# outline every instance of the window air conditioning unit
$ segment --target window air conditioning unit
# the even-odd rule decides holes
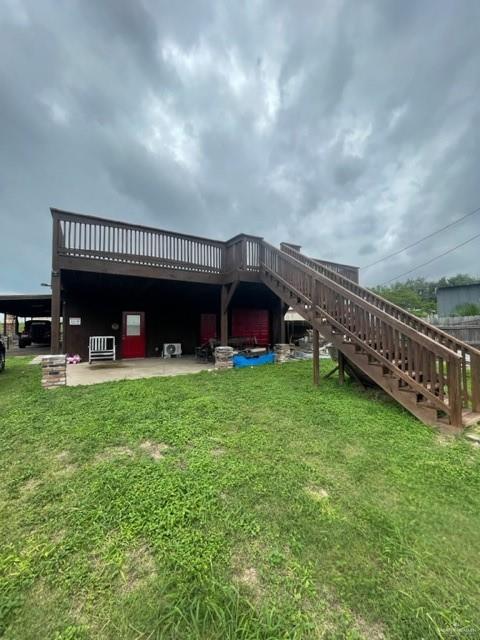
[[[182,355],[181,343],[164,343],[163,348],[163,357],[165,358],[169,358],[173,356],[174,356],[178,357]]]

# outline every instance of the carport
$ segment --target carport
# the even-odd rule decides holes
[[[21,295],[0,295],[0,313],[3,314],[3,325],[1,328],[1,334],[12,337],[19,334],[19,317],[25,320],[39,318],[51,318],[51,294],[23,294]],[[9,316],[13,321],[13,327],[9,329],[7,320]]]

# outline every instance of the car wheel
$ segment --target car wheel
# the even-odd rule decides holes
[[[6,354],[2,353],[0,355],[0,372],[2,372],[5,368],[5,355]]]

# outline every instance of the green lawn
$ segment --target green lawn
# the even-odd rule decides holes
[[[463,440],[442,438],[390,402],[332,378],[313,389],[310,363],[114,383],[44,391],[39,388],[39,367],[28,365],[26,358],[10,359],[0,379],[0,591],[0,634],[9,639],[172,639],[388,638],[480,638],[480,451]]]

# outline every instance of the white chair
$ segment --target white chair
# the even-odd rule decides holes
[[[99,361],[110,360],[115,361],[116,357],[115,336],[94,336],[89,338],[89,364],[95,361]]]

